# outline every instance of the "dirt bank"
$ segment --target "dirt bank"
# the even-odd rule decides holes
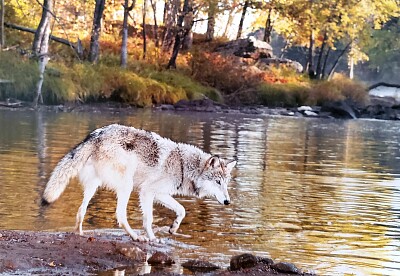
[[[125,237],[109,234],[97,234],[81,236],[71,233],[59,232],[61,233],[45,232],[20,231],[0,230],[0,273],[18,275],[27,274],[63,275],[68,274],[72,275],[103,274],[102,272],[118,269],[130,268],[141,265],[157,252],[167,257],[173,248],[168,248],[168,245],[133,242]],[[238,265],[242,261],[242,268],[237,271],[232,271],[220,269],[208,274],[209,275],[286,275],[289,273],[280,273],[263,259],[251,263],[253,256],[246,254],[250,256],[239,257],[236,261]],[[157,269],[152,269],[149,275],[174,275],[158,265]],[[183,272],[185,274],[193,274],[188,270]],[[141,272],[132,272],[132,276]]]

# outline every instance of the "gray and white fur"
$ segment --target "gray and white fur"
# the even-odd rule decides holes
[[[116,216],[119,224],[134,240],[145,241],[156,239],[152,228],[153,216],[153,203],[157,202],[174,211],[177,217],[169,228],[171,234],[176,233],[185,215],[185,208],[171,196],[176,195],[203,197],[215,197],[219,203],[227,205],[231,202],[228,192],[228,184],[231,178],[231,172],[237,161],[228,162],[221,158],[209,154],[192,145],[174,142],[155,133],[143,130],[116,124],[112,124],[95,130],[88,135],[85,139],[62,158],[53,171],[44,191],[42,199],[42,203],[51,203],[58,199],[66,188],[71,178],[78,176],[84,192],[84,197],[76,218],[76,231],[83,235],[82,224],[89,202],[99,187],[105,187],[115,192],[117,197]],[[135,189],[139,194],[140,206],[143,213],[143,225],[148,237],[137,235],[128,224],[126,211],[131,192]]]

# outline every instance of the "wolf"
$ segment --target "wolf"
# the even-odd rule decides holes
[[[45,187],[42,197],[42,204],[47,205],[57,200],[66,188],[71,178],[78,176],[83,189],[83,200],[77,212],[75,230],[79,234],[83,234],[82,225],[89,202],[99,187],[103,187],[115,191],[117,199],[116,217],[119,224],[134,241],[153,241],[157,240],[152,228],[153,216],[153,203],[158,203],[176,212],[176,218],[168,229],[170,234],[176,233],[185,215],[185,208],[173,198],[174,195],[193,196],[200,198],[207,197],[215,197],[220,204],[229,205],[231,201],[228,192],[228,184],[231,178],[231,172],[236,164],[236,160],[228,161],[216,155],[211,155],[190,144],[178,143],[152,132],[118,124],[112,124],[92,131],[82,142],[77,145],[61,159],[54,169]],[[143,215],[143,227],[147,236],[135,234],[127,220],[127,206],[132,190],[138,191],[140,205]]]

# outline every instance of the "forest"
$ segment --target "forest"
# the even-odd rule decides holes
[[[349,99],[359,102],[366,101],[368,85],[378,81],[395,82],[400,70],[400,2],[395,0],[341,0],[333,1],[311,0],[134,0],[69,0],[0,0],[0,100],[11,98],[32,102],[34,106],[70,102],[89,103],[103,101],[117,101],[136,106],[152,106],[165,103],[173,104],[182,99],[199,99],[205,96],[219,102],[230,104],[259,104],[269,106],[292,106],[321,104],[326,101]],[[245,40],[250,36],[271,45],[275,60],[292,60],[301,64],[303,69],[301,73],[282,63],[274,63],[260,68],[257,61],[214,50],[230,41]]]

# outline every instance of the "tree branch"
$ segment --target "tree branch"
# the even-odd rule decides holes
[[[72,48],[76,51],[78,51],[79,46],[78,43],[73,43],[68,40],[51,35],[50,34],[50,39],[52,40],[68,46]],[[8,28],[14,29],[26,32],[33,33],[33,34],[37,32],[35,31],[37,30],[29,28],[6,22],[3,24]]]

